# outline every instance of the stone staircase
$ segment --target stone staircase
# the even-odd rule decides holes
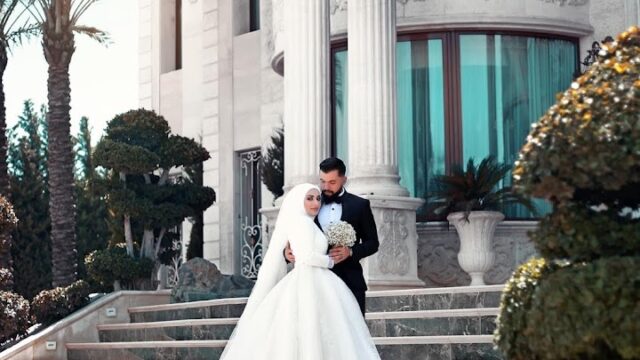
[[[367,293],[367,311],[366,318],[371,334],[383,360],[412,359],[501,359],[499,353],[493,349],[492,338],[502,285],[491,286],[372,291]],[[100,343],[66,343],[68,359],[218,359],[246,303],[246,298],[236,299],[224,299],[128,308],[131,323],[97,325]]]

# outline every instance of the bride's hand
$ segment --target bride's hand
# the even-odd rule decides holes
[[[285,258],[291,263],[295,263],[295,257],[292,252],[291,248],[289,244],[287,244],[287,246],[285,249]]]

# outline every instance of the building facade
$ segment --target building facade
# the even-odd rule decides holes
[[[218,265],[223,272],[255,277],[278,204],[260,182],[260,158],[275,129],[285,127],[285,188],[304,181],[317,182],[317,163],[328,155],[337,155],[348,162],[348,190],[370,198],[381,239],[380,253],[364,261],[367,280],[373,286],[447,286],[468,284],[468,276],[457,266],[458,236],[447,224],[430,218],[422,202],[431,178],[456,163],[492,154],[502,161],[513,164],[531,126],[555,100],[555,94],[567,88],[577,73],[585,69],[581,63],[594,43],[640,22],[640,0],[140,0],[139,106],[157,111],[169,121],[174,132],[197,139],[210,151],[212,158],[204,164],[204,183],[217,191],[218,201],[205,213],[204,257]],[[525,234],[537,224],[528,212],[515,206],[507,210],[507,220],[499,225],[494,246],[498,261],[485,277],[487,283],[503,283],[516,265],[535,253]],[[183,233],[188,235],[190,225],[185,223]],[[543,213],[547,205],[540,203]]]

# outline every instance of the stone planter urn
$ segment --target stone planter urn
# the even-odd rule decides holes
[[[464,212],[455,212],[448,215],[447,220],[455,226],[460,240],[460,250],[458,254],[458,261],[461,268],[470,275],[471,279],[470,286],[485,285],[483,277],[485,273],[493,266],[495,259],[495,255],[492,249],[492,245],[493,237],[497,224],[505,218],[502,213],[494,211],[472,211],[466,221],[464,217]]]

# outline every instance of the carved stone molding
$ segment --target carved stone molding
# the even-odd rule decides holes
[[[551,3],[555,4],[559,6],[566,6],[564,5],[571,6],[582,6],[588,4],[589,0],[539,0],[547,3]]]
[[[408,273],[409,269],[409,250],[407,244],[407,238],[409,234],[406,224],[406,220],[405,211],[398,211],[397,210],[383,212],[382,219],[378,223],[382,224],[379,229],[380,236],[386,240],[381,243],[379,251],[380,253],[379,269],[384,274],[391,274],[404,275]]]
[[[405,5],[410,1],[408,0],[396,0],[396,2],[397,2],[404,6]],[[424,2],[427,0],[412,0],[415,2]]]
[[[331,0],[330,8],[331,14],[335,14],[339,11],[346,11],[348,7],[348,0]],[[395,1],[403,6],[404,6],[411,0],[397,0]],[[415,2],[424,2],[427,0],[412,0]]]
[[[493,246],[495,257],[495,261],[494,266],[484,275],[488,283],[503,283],[507,281],[515,268],[516,259],[515,258],[518,245],[518,241],[511,238],[500,238],[496,237]]]
[[[436,237],[428,235],[420,239],[418,249],[418,273],[420,278],[430,287],[453,286],[466,285],[469,281],[469,277],[459,266],[457,260],[457,254],[459,250],[459,243],[454,229],[453,234],[441,234],[444,236]]]
[[[348,0],[332,0],[330,6],[330,10],[331,14],[335,14],[339,11],[346,11],[347,9]]]

